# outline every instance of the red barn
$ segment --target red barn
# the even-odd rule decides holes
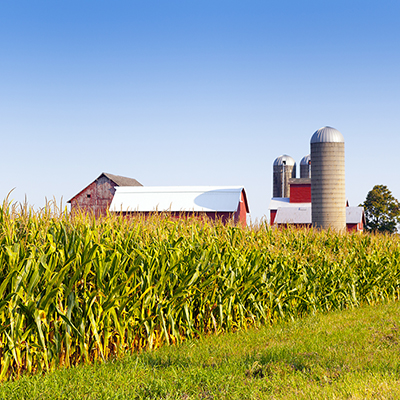
[[[290,191],[290,198],[272,198],[270,204],[270,225],[285,226],[291,225],[302,227],[312,227],[311,206],[311,179],[307,178],[289,179]],[[347,202],[346,213],[346,223],[347,231],[362,231],[365,224],[364,208],[360,207],[349,207]]]
[[[176,217],[193,216],[206,216],[212,220],[221,219],[224,223],[231,219],[235,222],[245,226],[247,214],[249,210],[245,189],[241,186],[227,187],[224,186],[220,187],[209,186],[201,187],[194,186],[184,187],[167,187],[118,187],[110,207],[110,212],[121,212],[125,214],[134,213],[148,214],[158,212],[167,212]]]
[[[109,208],[115,193],[115,188],[122,186],[142,186],[138,181],[134,179],[107,173],[102,173],[101,175],[67,202],[71,204],[71,212],[79,209],[83,211],[92,212],[97,216],[106,214]]]

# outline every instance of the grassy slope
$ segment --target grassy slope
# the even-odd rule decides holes
[[[181,399],[298,399],[396,399],[400,398],[400,302],[385,305],[369,306],[347,311],[314,316],[286,324],[216,337],[209,337],[196,341],[187,342],[179,347],[165,347],[156,351],[144,353],[107,364],[74,368],[42,376],[25,377],[15,382],[9,382],[0,386],[0,399],[129,399],[150,398]]]

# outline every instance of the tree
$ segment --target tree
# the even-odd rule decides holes
[[[360,205],[364,207],[366,222],[366,231],[383,232],[393,233],[397,230],[396,226],[400,221],[400,203],[392,194],[390,190],[384,185],[375,185],[372,190],[368,192],[366,199],[363,204]]]

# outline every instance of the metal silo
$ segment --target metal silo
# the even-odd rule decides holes
[[[304,157],[303,157],[300,163],[300,178],[310,178],[311,176],[311,157],[312,156],[308,155]]]
[[[323,127],[315,132],[310,140],[312,167],[311,184],[312,206],[312,222],[313,226],[325,229],[330,228],[343,232],[346,228],[346,218],[345,177],[345,148],[344,139],[341,133],[336,129],[329,127]]]
[[[276,158],[273,164],[273,197],[290,197],[290,193],[289,178],[296,178],[296,165],[295,160],[291,157],[287,155],[283,155],[277,158]]]

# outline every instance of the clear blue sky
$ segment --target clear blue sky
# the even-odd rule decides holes
[[[245,185],[253,220],[267,214],[272,191],[272,162],[283,153],[291,155],[298,163],[309,151],[309,141],[314,131],[328,124],[343,133],[346,144],[346,193],[351,205],[359,205],[375,184],[386,184],[395,196],[400,199],[399,157],[400,143],[400,1],[288,1],[181,0],[155,1],[14,0],[0,2],[0,69],[1,199],[15,186],[11,197],[41,207],[46,198],[67,201],[104,171],[135,178],[145,185]]]

